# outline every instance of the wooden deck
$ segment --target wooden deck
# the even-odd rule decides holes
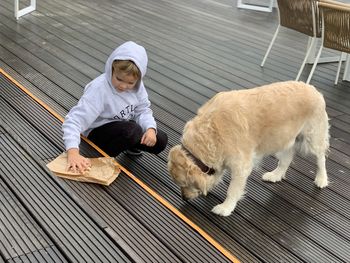
[[[275,184],[263,182],[260,177],[265,171],[274,169],[277,161],[272,157],[266,158],[260,169],[254,171],[248,182],[246,195],[231,216],[223,218],[210,213],[211,208],[224,200],[228,182],[228,177],[206,197],[187,202],[181,199],[179,190],[169,177],[166,166],[167,155],[171,146],[178,144],[184,124],[194,116],[198,107],[219,91],[249,88],[278,81],[294,79],[302,61],[307,43],[306,36],[283,28],[263,69],[259,66],[277,25],[277,12],[268,13],[236,9],[236,1],[220,0],[139,0],[121,1],[115,0],[37,1],[37,10],[15,21],[12,0],[1,0],[0,5],[0,247],[0,262],[229,262],[236,258],[242,262],[350,262],[350,82],[340,82],[337,86],[333,85],[337,66],[334,62],[317,66],[312,82],[325,96],[331,126],[331,148],[327,162],[330,184],[326,189],[317,189],[313,183],[316,166],[312,158],[297,157],[288,171],[286,180]],[[108,187],[59,179],[50,173],[44,165],[63,151],[61,119],[78,100],[88,82],[103,72],[105,60],[115,47],[128,40],[133,40],[146,47],[149,58],[149,65],[145,81],[159,127],[168,133],[170,143],[165,151],[157,156],[145,154],[141,157],[118,156],[118,161],[126,170]],[[101,156],[90,144],[82,143],[82,153],[88,157]],[[307,65],[301,80],[306,80],[311,66]],[[47,104],[46,109],[37,101]]]

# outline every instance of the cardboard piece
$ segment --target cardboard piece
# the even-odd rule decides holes
[[[89,158],[91,162],[91,168],[89,171],[85,171],[84,174],[80,173],[75,173],[66,171],[67,161],[67,154],[64,152],[51,162],[47,164],[47,167],[57,176],[68,179],[73,180],[84,182],[88,182],[100,184],[109,186],[118,176],[120,172],[120,168],[116,164],[114,158],[110,157]]]

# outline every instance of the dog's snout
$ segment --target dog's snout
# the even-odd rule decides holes
[[[182,199],[185,201],[191,200],[190,199],[190,198],[183,194],[181,194]]]
[[[199,195],[200,197],[200,191],[196,190],[198,189],[188,188],[182,188],[181,191],[181,196],[183,200],[187,201],[192,200],[198,197]]]

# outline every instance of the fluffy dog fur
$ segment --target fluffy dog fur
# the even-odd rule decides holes
[[[320,188],[327,186],[328,182],[325,164],[325,158],[329,145],[329,127],[324,98],[314,87],[301,82],[287,81],[246,90],[220,92],[199,109],[197,115],[185,125],[181,142],[192,154],[207,166],[215,169],[215,174],[209,175],[201,171],[181,145],[176,145],[170,150],[168,158],[168,169],[175,183],[180,186],[183,199],[192,199],[200,195],[206,195],[221,179],[225,169],[229,169],[231,173],[231,179],[224,202],[215,206],[211,211],[219,215],[228,216],[234,209],[238,201],[243,195],[247,179],[257,161],[268,155],[275,154],[279,161],[277,168],[273,171],[264,174],[262,179],[266,181],[277,182],[283,179],[296,151],[315,155],[317,159],[318,170],[314,182]]]

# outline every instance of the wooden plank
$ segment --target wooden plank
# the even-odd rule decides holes
[[[36,262],[52,262],[46,258],[48,257],[55,260],[55,262],[68,262],[61,253],[31,216],[29,213],[7,186],[3,180],[0,180],[0,209],[1,235],[2,237],[0,243],[0,252],[4,259],[9,262],[17,257],[28,258],[30,254],[35,255]]]
[[[11,137],[5,135],[0,139],[1,149],[1,178],[9,183],[9,187],[16,195],[26,208],[31,211],[32,215],[50,237],[61,250],[64,251],[66,257],[73,261],[90,260],[98,261],[102,259],[107,260],[127,261],[127,259],[116,246],[112,244],[101,230],[76,206],[52,180],[47,180],[50,176],[19,146],[16,143]],[[8,160],[16,160],[15,164]]]

